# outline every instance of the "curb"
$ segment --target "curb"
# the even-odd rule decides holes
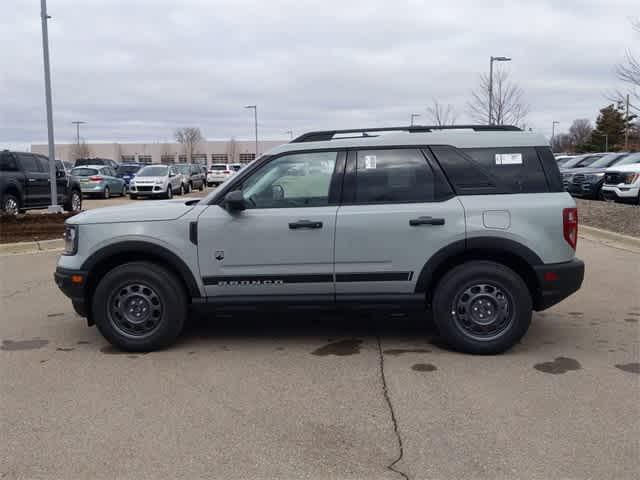
[[[640,238],[621,234],[614,232],[594,227],[587,226],[583,224],[579,226],[579,236],[589,240],[597,241],[604,244],[629,250],[640,253]]]
[[[53,239],[51,240],[46,240],[30,242],[21,242],[0,244],[0,255],[20,254],[41,253],[39,252],[62,250],[64,247],[64,239]]]

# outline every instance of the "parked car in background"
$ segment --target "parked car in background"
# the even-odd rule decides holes
[[[176,164],[172,167],[182,176],[183,182],[183,186],[185,193],[189,193],[192,190],[197,189],[201,191],[204,189],[206,178],[202,173],[199,165],[184,163],[182,164]]]
[[[184,192],[184,187],[182,175],[178,174],[174,167],[166,165],[147,165],[137,172],[136,176],[130,181],[129,188],[129,195],[131,199],[136,199],[139,197],[157,197],[172,198],[174,194],[182,195]]]
[[[559,165],[560,171],[563,172],[565,170],[573,168],[580,168],[588,166],[592,163],[596,161],[606,155],[608,153],[596,153],[592,154],[586,154],[577,156],[568,160],[561,165]]]
[[[136,174],[139,170],[146,165],[142,163],[124,163],[119,165],[116,171],[116,176],[122,179],[125,183],[125,190],[128,190],[129,185],[130,181]]]
[[[558,166],[560,167],[567,162],[576,157],[573,155],[557,155],[559,156],[555,156],[556,161]]]
[[[604,182],[605,170],[609,167],[617,164],[630,155],[626,152],[620,152],[616,153],[611,153],[604,156],[592,163],[587,167],[567,169],[563,171],[563,184],[566,190],[574,196],[596,199],[602,199],[602,195],[601,188]]]
[[[242,169],[244,165],[240,163],[229,164],[231,170],[235,173]]]
[[[209,187],[219,185],[225,181],[231,176],[233,175],[234,171],[229,164],[213,164],[210,165],[206,180]]]
[[[79,180],[83,195],[87,196],[89,195],[98,196],[107,199],[114,195],[121,196],[126,193],[125,183],[122,178],[118,178],[116,172],[112,167],[98,165],[92,166],[87,166],[76,167],[71,171],[71,175]]]
[[[640,205],[640,153],[635,153],[628,156],[615,165],[607,169],[604,176],[604,183],[602,187],[602,194],[605,199],[618,201],[631,202]]]
[[[120,164],[111,159],[99,158],[84,158],[82,159],[77,159],[74,164],[75,167],[80,166],[110,166],[115,170]]]
[[[4,213],[14,215],[30,209],[46,208],[51,204],[49,160],[45,156],[29,153],[5,150],[0,152],[0,207]],[[66,211],[79,212],[82,207],[82,194],[79,182],[66,173],[62,165],[56,162],[56,181],[58,202]]]

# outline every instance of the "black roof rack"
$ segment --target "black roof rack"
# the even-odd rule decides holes
[[[332,140],[335,135],[340,134],[361,134],[356,136],[347,138],[352,138],[369,137],[368,132],[404,131],[412,133],[417,132],[430,132],[434,130],[451,130],[464,129],[478,131],[523,131],[519,128],[511,125],[481,125],[423,126],[418,125],[414,126],[383,127],[339,130],[316,131],[308,132],[299,136],[289,143],[295,143]]]

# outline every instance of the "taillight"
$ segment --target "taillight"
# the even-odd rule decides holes
[[[575,250],[577,245],[578,229],[578,215],[577,208],[564,208],[563,211],[563,232],[564,238],[571,247]]]
[[[89,179],[92,182],[99,182],[103,180],[103,177],[99,176],[90,176]]]

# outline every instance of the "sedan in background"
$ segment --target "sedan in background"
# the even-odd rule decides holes
[[[146,165],[142,163],[124,163],[119,165],[116,171],[117,176],[125,181],[125,186],[127,190],[129,186],[131,179],[134,178],[138,171]]]
[[[139,170],[136,175],[131,181],[129,187],[129,195],[131,199],[136,199],[139,197],[153,197],[172,198],[175,193],[180,195],[184,194],[183,177],[177,172],[173,166],[163,165],[148,165]]]
[[[86,166],[76,167],[71,170],[71,176],[78,180],[83,195],[88,195],[98,196],[107,199],[114,195],[122,196],[126,193],[124,180],[116,176],[116,172],[112,167],[108,166],[94,165],[96,166]]]

